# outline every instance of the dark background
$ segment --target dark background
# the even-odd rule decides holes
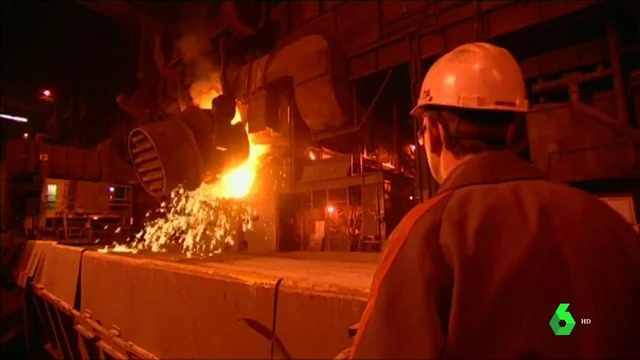
[[[136,71],[139,36],[137,29],[123,24],[71,2],[49,1],[6,1],[2,2],[1,26],[2,38],[0,55],[1,63],[1,84],[2,112],[27,117],[31,121],[26,125],[2,119],[3,137],[22,136],[23,132],[35,133],[43,130],[53,111],[53,104],[37,99],[43,89],[50,89],[58,102],[59,111],[64,112],[71,97],[84,96],[86,103],[86,116],[83,123],[75,125],[84,135],[85,140],[83,145],[90,146],[108,137],[109,127],[123,116],[114,99],[120,92],[132,93],[137,87]]]

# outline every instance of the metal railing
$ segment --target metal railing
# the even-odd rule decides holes
[[[92,319],[90,311],[80,312],[52,294],[39,284],[27,284],[24,291],[26,312],[25,320],[26,324],[25,329],[27,347],[31,352],[37,346],[41,346],[55,359],[85,360],[120,359],[157,359],[159,358],[129,341],[123,340],[120,336],[120,329],[114,326],[110,329],[103,327],[99,321]]]

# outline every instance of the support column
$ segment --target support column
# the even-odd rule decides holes
[[[621,52],[619,35],[617,25],[613,17],[607,20],[607,33],[609,49],[609,53],[614,84],[614,90],[617,112],[617,117],[619,121],[629,126],[629,114],[627,100],[627,95],[624,76],[621,61]]]
[[[3,155],[0,173],[1,178],[0,189],[1,192],[0,197],[1,207],[0,211],[1,221],[1,227],[2,231],[8,230],[10,226],[11,216],[10,202],[8,198],[8,191],[7,187],[8,183],[5,163]]]
[[[414,142],[416,145],[415,159],[416,157],[416,188],[419,201],[422,202],[434,194],[430,185],[432,177],[427,163],[425,151],[418,143],[417,133],[421,127],[420,121],[414,121]],[[424,73],[418,43],[415,35],[411,35],[408,40],[409,46],[409,67],[411,82],[412,105],[417,104],[421,89]]]
[[[392,105],[393,125],[392,136],[391,157],[393,160],[394,172],[400,173],[402,150],[400,143],[400,124],[402,116],[400,114],[397,102],[394,101]]]

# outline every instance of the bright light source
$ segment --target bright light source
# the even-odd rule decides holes
[[[24,133],[23,135],[23,139],[27,140],[29,138],[29,134],[28,133]]]
[[[48,89],[43,89],[38,97],[41,100],[48,102],[54,102],[55,100],[54,96],[52,91]]]
[[[109,192],[113,193],[115,190],[115,188],[113,187],[109,187]]]
[[[334,207],[330,205],[330,206],[327,207],[327,212],[331,214],[335,212],[335,208]]]
[[[412,144],[410,146],[410,150],[413,151],[417,150],[416,149],[416,145]]]
[[[310,150],[308,154],[310,159],[312,160],[316,160],[316,155],[312,152]]]
[[[9,120],[20,122],[28,122],[28,119],[23,117],[10,115],[4,114],[0,114],[0,118],[3,118]]]
[[[410,196],[409,199],[412,200],[415,198],[412,196]]]

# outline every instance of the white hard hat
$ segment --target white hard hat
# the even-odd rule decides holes
[[[517,61],[506,49],[486,43],[477,42],[459,46],[441,57],[433,64],[424,78],[417,106],[412,110],[411,115],[418,116],[422,107],[431,105],[446,106],[468,109],[509,111],[514,112],[527,112],[528,104],[523,76]]]

